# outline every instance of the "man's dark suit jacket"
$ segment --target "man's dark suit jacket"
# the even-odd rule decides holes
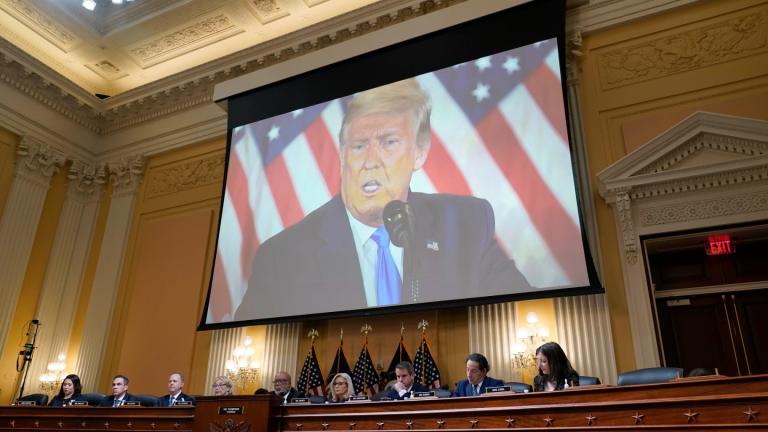
[[[99,404],[100,407],[111,407],[113,406],[115,397],[112,395],[109,396],[104,398]],[[123,403],[127,401],[139,401],[139,400],[129,393],[126,393],[122,400],[123,400]]]
[[[170,394],[158,398],[157,403],[157,407],[167,407],[169,403],[170,395]],[[188,395],[182,392],[178,396],[176,399],[176,402],[183,401],[191,401],[194,406],[195,402],[194,397]]]
[[[452,396],[474,396],[473,388],[467,379],[461,381],[457,384],[456,388]],[[495,387],[504,385],[504,382],[500,380],[486,376],[481,385],[479,390],[479,394],[485,393],[487,387]]]
[[[299,223],[277,234],[261,245],[255,258],[248,289],[235,315],[236,320],[362,309],[367,307],[361,272],[347,213],[341,197],[337,196],[308,215]],[[413,253],[419,286],[415,302],[428,302],[467,297],[498,295],[524,291],[531,288],[525,278],[500,248],[495,239],[494,211],[487,201],[472,197],[441,194],[427,194],[410,192],[408,200],[415,215],[415,229]],[[413,301],[409,284],[404,283],[400,302],[407,304]]]
[[[411,393],[407,392],[400,396],[397,390],[393,387],[387,391],[386,396],[394,400],[402,400],[407,399],[411,397]],[[411,388],[411,392],[426,392],[431,390],[425,385],[418,382],[414,382]]]
[[[291,402],[294,398],[302,398],[306,396],[293,387],[288,392],[287,402]],[[285,401],[284,397],[280,395],[279,395],[274,391],[270,391],[270,394],[276,395]]]

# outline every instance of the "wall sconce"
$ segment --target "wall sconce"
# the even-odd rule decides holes
[[[57,392],[64,378],[63,370],[67,367],[65,361],[66,355],[62,353],[57,356],[57,362],[52,362],[47,365],[47,373],[43,374],[39,377],[40,387],[43,392],[50,394]]]
[[[539,324],[538,315],[534,312],[528,312],[526,316],[527,325],[517,329],[517,338],[519,342],[515,343],[511,349],[512,365],[513,369],[522,376],[524,371],[528,370],[532,373],[535,373],[537,364],[535,350],[542,344],[546,342],[549,335],[549,329]]]
[[[252,346],[253,342],[251,336],[246,336],[243,340],[243,344],[238,346],[233,350],[232,359],[227,360],[225,364],[226,372],[227,377],[235,383],[239,387],[242,392],[246,387],[258,381],[260,377],[260,363],[254,359],[255,350]]]

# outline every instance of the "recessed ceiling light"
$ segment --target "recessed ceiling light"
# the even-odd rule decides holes
[[[112,0],[112,3],[115,4],[122,4],[123,2],[123,0]]]
[[[95,0],[83,0],[82,5],[85,8],[90,11],[92,11],[95,9],[96,5],[96,4]]]

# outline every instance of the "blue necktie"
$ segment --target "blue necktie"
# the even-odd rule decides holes
[[[390,241],[388,233],[384,226],[380,226],[371,236],[378,246],[376,269],[376,286],[378,302],[380,306],[400,303],[401,279],[389,247]]]

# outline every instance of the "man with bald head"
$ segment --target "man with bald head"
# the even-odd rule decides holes
[[[176,405],[179,402],[190,402],[194,405],[194,398],[182,392],[184,385],[184,377],[182,373],[178,372],[174,372],[169,376],[167,388],[168,388],[169,394],[158,398],[157,406],[164,407],[168,407]]]
[[[269,392],[282,398],[282,404],[290,403],[295,398],[299,398],[304,397],[303,393],[292,387],[292,380],[291,375],[284,371],[280,371],[275,374],[273,379],[274,391]]]

